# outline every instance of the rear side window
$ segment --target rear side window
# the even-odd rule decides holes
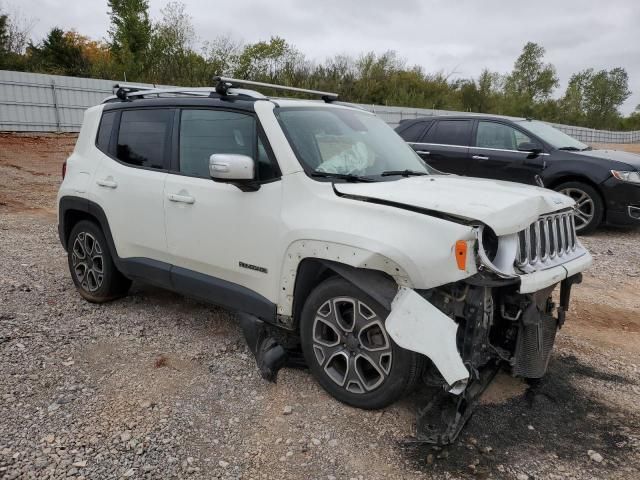
[[[180,172],[189,175],[205,178],[209,178],[209,157],[213,154],[221,153],[246,155],[256,160],[259,180],[268,180],[280,175],[275,164],[258,137],[256,120],[253,116],[245,114],[220,110],[186,110],[182,110],[180,125]]]
[[[442,120],[437,122],[435,126],[429,130],[425,141],[429,143],[448,145],[456,145],[465,146],[469,145],[469,138],[471,130],[471,121],[467,120]]]
[[[111,136],[116,114],[116,112],[105,112],[102,117],[97,135],[96,144],[99,150],[106,154],[110,153],[109,152],[109,147]]]
[[[410,142],[420,142],[421,139],[424,132],[427,127],[431,122],[417,122],[402,130],[398,133],[405,141]]]
[[[126,110],[122,112],[118,134],[117,149],[117,158],[124,163],[137,166],[164,169],[164,160],[167,153],[168,143],[170,134],[173,111],[168,109],[149,109],[147,110]]]

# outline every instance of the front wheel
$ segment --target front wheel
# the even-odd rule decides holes
[[[117,270],[107,245],[105,237],[101,230],[95,223],[84,220],[75,225],[70,234],[67,248],[69,269],[74,283],[79,293],[87,300],[94,303],[102,303],[125,295],[131,285],[131,281],[125,277]]]
[[[555,190],[572,198],[576,203],[575,224],[577,234],[589,234],[595,231],[602,221],[604,213],[604,205],[602,199],[597,191],[589,185],[581,182],[566,182],[556,187]]]
[[[389,312],[362,291],[342,278],[330,278],[316,287],[307,300],[302,311],[300,330],[302,348],[307,364],[321,386],[339,401],[358,408],[376,409],[388,406],[410,390],[420,375],[420,359],[418,354],[401,348],[395,344],[386,331],[384,322]]]

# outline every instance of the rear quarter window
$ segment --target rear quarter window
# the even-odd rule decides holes
[[[403,129],[398,129],[399,135],[407,142],[420,142],[425,131],[428,126],[432,122],[422,121],[414,123]]]
[[[96,145],[99,150],[106,154],[110,153],[109,152],[109,147],[110,141],[115,119],[116,112],[105,112],[102,116],[97,135],[96,141]]]

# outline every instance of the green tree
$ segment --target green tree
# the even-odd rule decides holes
[[[0,60],[10,52],[9,44],[9,20],[8,15],[4,14],[0,14]]]
[[[247,79],[254,79],[273,82],[277,81],[286,71],[290,75],[299,63],[301,63],[302,57],[300,53],[283,39],[279,37],[271,37],[269,41],[262,41],[252,44],[246,45],[238,57],[237,65],[233,74],[240,78]]]
[[[148,0],[108,0],[109,14],[111,25],[108,32],[110,40],[109,44],[115,60],[122,71],[122,74],[126,74],[130,80],[140,80],[148,60],[147,56],[152,34],[152,27],[148,11]]]
[[[508,102],[506,106],[509,114],[528,116],[533,112],[535,103],[548,100],[559,81],[554,66],[543,61],[545,51],[543,47],[532,42],[528,42],[524,47],[522,53],[515,62],[513,71],[505,79],[505,94]]]
[[[186,12],[185,5],[177,2],[169,2],[161,11],[162,17],[161,21],[154,25],[149,50],[149,56],[154,60],[149,66],[146,78],[153,83],[174,84],[180,83],[194,85],[202,84],[206,75],[206,61],[193,50],[196,39],[195,32],[191,18]]]
[[[585,102],[585,111],[588,125],[594,128],[613,128],[620,118],[619,108],[631,94],[628,85],[628,75],[624,68],[615,68],[608,71],[602,70],[595,73],[591,76],[590,81],[586,84],[584,92]]]
[[[25,60],[23,54],[27,44],[28,36],[31,27],[31,23],[27,21],[16,12],[3,9],[2,3],[0,6],[0,69],[14,69],[21,70],[25,68]]]
[[[622,120],[620,127],[624,130],[640,130],[640,105],[637,105],[634,111],[627,117]]]
[[[55,74],[77,76],[85,76],[89,74],[90,65],[83,53],[82,48],[73,42],[73,34],[66,33],[60,28],[54,27],[40,44],[36,45],[30,44],[27,53],[32,67],[39,71]]]
[[[587,69],[572,75],[565,93],[560,101],[562,118],[564,122],[596,128],[615,128],[620,122],[621,116],[618,110],[631,93],[628,87],[628,73],[622,68],[615,68],[608,71],[604,69],[596,72],[592,69]]]
[[[213,76],[218,75],[228,76],[232,75],[238,64],[238,60],[242,50],[241,44],[235,41],[230,36],[220,36],[209,42],[205,42],[203,50],[205,60]]]

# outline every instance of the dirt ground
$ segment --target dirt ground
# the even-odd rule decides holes
[[[124,478],[363,479],[376,478],[613,479],[640,479],[640,230],[604,229],[582,240],[594,256],[595,264],[575,291],[566,326],[560,331],[548,374],[536,389],[501,373],[484,395],[482,403],[456,444],[443,449],[404,443],[414,432],[416,410],[426,402],[424,389],[383,411],[369,412],[350,408],[328,397],[305,370],[283,369],[276,385],[261,380],[232,313],[136,283],[128,297],[105,305],[87,304],[75,293],[56,232],[55,201],[63,161],[76,143],[73,135],[32,136],[0,134],[0,427],[0,478]]]

